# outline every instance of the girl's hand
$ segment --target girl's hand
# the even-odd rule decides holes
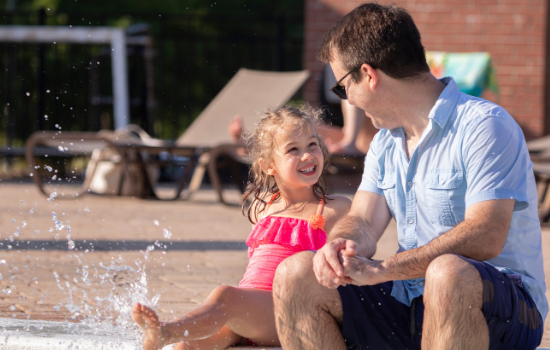
[[[360,256],[347,254],[346,250],[339,253],[339,259],[344,269],[344,275],[350,280],[349,284],[360,285],[373,285],[385,282],[389,280],[385,277],[387,271],[383,264],[383,261],[379,260],[373,260]]]
[[[347,278],[344,272],[344,268],[340,262],[338,255],[340,251],[345,251],[347,255],[352,256],[356,254],[357,245],[354,241],[341,238],[336,239],[326,243],[315,255],[313,261],[313,269],[316,277],[319,283],[327,288],[334,289],[340,285],[344,285],[351,283],[351,279]]]

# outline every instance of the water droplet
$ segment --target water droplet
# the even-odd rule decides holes
[[[48,120],[48,115],[44,115],[44,119],[47,120]]]
[[[54,310],[57,311],[59,311],[59,306],[55,305],[57,306],[54,306]]]
[[[166,229],[163,229],[163,234],[165,238],[170,239],[172,235],[172,233]]]
[[[22,221],[21,225],[23,228],[26,227],[26,222],[24,221]]]
[[[64,151],[64,147],[62,146],[58,146],[58,150],[62,152]]]
[[[53,168],[47,165],[46,166],[45,164],[44,169],[48,170],[48,172],[54,171],[53,170]]]
[[[184,335],[185,337],[189,336],[189,334],[188,330],[185,330]]]
[[[30,92],[26,92],[26,96],[30,96]]]
[[[12,305],[11,307],[10,305],[10,310],[13,311],[17,310],[16,309],[16,307]]]
[[[12,218],[11,221],[13,223],[17,222],[16,221],[16,220]]]
[[[34,210],[32,209],[30,209],[29,213],[32,214],[34,213]]]
[[[90,212],[90,210],[87,206],[84,210],[84,212]]]
[[[159,224],[158,220],[154,220],[154,224],[155,226],[159,226]]]
[[[35,234],[39,234],[39,230],[35,230],[34,232]]]

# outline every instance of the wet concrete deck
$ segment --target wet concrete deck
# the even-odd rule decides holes
[[[216,202],[214,191],[200,190],[191,201],[148,201],[131,198],[87,195],[76,199],[48,201],[31,183],[8,183],[0,181],[0,317],[7,318],[58,321],[63,320],[79,321],[86,314],[95,314],[100,310],[103,318],[118,315],[120,304],[136,296],[133,290],[141,274],[120,267],[126,266],[136,270],[141,268],[145,271],[149,301],[157,294],[161,296],[155,308],[162,319],[168,319],[192,309],[201,303],[214,287],[221,284],[237,286],[244,272],[248,259],[243,243],[250,231],[251,225],[241,214],[238,206],[224,206]],[[395,225],[390,226],[380,242],[376,258],[384,258],[394,253],[397,246]],[[543,246],[547,276],[550,271],[550,228],[543,230]],[[75,318],[65,307],[72,294],[72,304],[81,306],[84,310]],[[550,329],[548,325],[541,346],[550,347]],[[238,191],[228,191],[229,198],[236,204],[239,200]],[[74,241],[76,249],[68,250],[69,240],[66,226],[70,226],[70,240]],[[117,306],[104,300],[120,300]],[[121,242],[130,250],[119,250]],[[352,191],[339,191],[351,197]],[[146,254],[148,245],[156,248]],[[66,188],[67,197],[73,192]]]

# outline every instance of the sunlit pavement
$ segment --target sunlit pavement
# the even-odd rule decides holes
[[[199,305],[215,286],[222,284],[237,286],[244,272],[248,259],[242,244],[250,232],[251,224],[241,215],[239,206],[225,206],[216,202],[214,192],[208,189],[199,191],[190,201],[148,201],[124,197],[88,195],[79,198],[48,201],[32,184],[0,182],[0,244],[0,317],[9,318],[58,321],[63,320],[77,321],[90,316],[105,319],[117,318],[122,303],[136,296],[136,285],[142,290],[145,286],[141,278],[145,271],[147,299],[152,302],[160,295],[155,307],[161,319],[169,319]],[[393,223],[381,239],[376,258],[388,257],[397,249],[396,231]],[[543,228],[543,247],[547,276],[550,271],[550,229]],[[226,193],[231,202],[239,203],[239,192],[230,190]],[[541,346],[550,346],[550,329],[548,325]],[[120,251],[115,245],[124,241],[131,251]],[[70,311],[65,307],[69,303],[80,307],[80,311]],[[69,250],[70,241],[75,242],[75,249]]]

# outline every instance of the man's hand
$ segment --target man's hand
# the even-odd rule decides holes
[[[338,238],[329,242],[314,255],[313,266],[314,272],[319,283],[327,288],[334,289],[341,285],[345,285],[352,282],[350,279],[345,277],[344,268],[339,259],[338,254],[342,251],[344,251],[346,255],[351,257],[356,255],[357,249],[357,245],[354,241],[341,238]]]
[[[345,251],[339,251],[339,259],[344,269],[344,274],[348,283],[356,285],[373,285],[385,282],[389,280],[386,276],[387,271],[383,265],[383,261],[369,259],[356,255],[350,255]]]

